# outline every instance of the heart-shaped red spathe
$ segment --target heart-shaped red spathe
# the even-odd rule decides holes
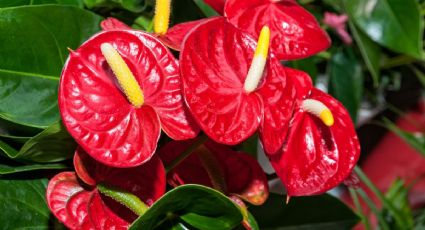
[[[272,165],[286,187],[289,196],[295,196],[313,195],[323,193],[331,189],[339,184],[350,174],[358,159],[360,154],[360,147],[354,126],[348,113],[341,103],[329,95],[317,89],[313,88],[308,98],[318,100],[327,106],[332,113],[335,121],[332,127],[325,126],[320,119],[298,108],[291,123],[291,127],[281,154],[269,156]]]
[[[226,146],[208,140],[204,145],[197,148],[194,152],[171,171],[167,174],[167,182],[174,187],[185,184],[201,184],[214,188],[214,182],[209,173],[216,173],[223,179],[224,185],[223,192],[228,195],[235,195],[246,201],[256,205],[264,203],[267,198],[269,193],[268,186],[268,182],[265,174],[261,167],[255,159],[246,153],[234,151]],[[159,150],[159,155],[166,165],[170,163],[191,145],[194,141],[174,141],[169,143]],[[209,163],[214,167],[215,172],[208,172],[208,169],[205,167],[198,154],[208,154]]]
[[[70,133],[83,148],[95,159],[105,164],[115,167],[131,167],[140,165],[151,158],[155,151],[161,128],[170,137],[177,140],[194,138],[200,130],[186,111],[182,97],[178,63],[166,47],[155,38],[143,32],[126,30],[102,31],[90,39],[75,51],[71,52],[70,56],[63,69],[59,90],[59,106],[63,122]],[[140,109],[131,105],[117,84],[115,77],[101,52],[100,47],[104,43],[110,43],[115,47],[126,62],[143,91],[145,103]]]
[[[106,31],[113,30],[132,30],[132,28],[124,23],[117,19],[112,17],[109,17],[101,21],[100,25],[102,29]]]
[[[261,124],[262,140],[266,148],[279,149],[283,142],[284,134],[278,137],[279,141],[267,140],[273,136],[267,132],[285,131],[292,113],[295,94],[291,81],[285,75],[285,70],[273,56],[268,59],[262,81],[257,90],[249,94],[245,92],[243,85],[253,58],[256,42],[252,37],[242,32],[226,21],[225,17],[218,17],[209,20],[198,26],[187,35],[180,57],[180,62],[185,100],[192,114],[206,134],[215,141],[223,144],[232,145],[242,142],[254,133]],[[264,114],[270,111],[274,114]]]
[[[329,37],[324,30],[322,30],[313,15],[292,0],[227,0],[224,12],[229,21],[240,29],[249,33],[256,37],[258,37],[262,27],[268,25],[271,31],[271,49],[276,55],[278,59],[284,60],[288,60],[304,58],[315,54],[328,48],[331,42]]]
[[[96,188],[97,183],[103,183],[132,193],[140,198],[143,202],[149,206],[151,205],[165,193],[165,170],[160,160],[156,156],[141,166],[126,169],[112,168],[102,164],[89,157],[80,147],[76,152],[74,159],[77,174],[73,172],[62,172],[51,179],[48,186],[46,194],[48,206],[54,215],[69,228],[74,229],[127,229],[130,223],[138,217],[125,207],[109,198],[102,196]],[[83,184],[79,179],[85,182],[90,182],[87,184]]]

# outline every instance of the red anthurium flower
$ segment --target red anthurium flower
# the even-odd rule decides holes
[[[182,98],[178,63],[173,56],[162,43],[150,35],[140,31],[120,30],[101,32],[84,43],[80,48],[71,52],[70,56],[63,69],[59,90],[59,107],[63,121],[69,132],[84,149],[95,159],[105,164],[116,167],[132,167],[142,164],[151,158],[155,150],[162,129],[169,137],[178,140],[187,139],[195,137],[199,130],[191,120],[190,116],[187,112]]]
[[[223,14],[223,11],[226,0],[204,0],[204,2],[211,6],[217,13],[222,14]]]
[[[106,31],[113,30],[132,30],[132,28],[124,23],[117,19],[112,17],[109,17],[105,19],[100,23],[101,28]]]
[[[268,182],[264,172],[256,160],[247,154],[242,152],[236,152],[225,146],[212,141],[208,141],[199,147],[188,157],[167,174],[167,180],[169,184],[175,187],[185,184],[200,184],[214,188],[230,196],[235,196],[252,204],[259,205],[265,202],[269,194],[268,187]],[[194,141],[174,141],[169,143],[159,150],[159,154],[165,165],[169,164],[175,159],[191,145]]]
[[[185,100],[194,117],[207,135],[215,141],[224,144],[233,145],[241,142],[250,136],[259,128],[261,141],[266,151],[275,152],[282,146],[285,135],[293,109],[295,91],[290,80],[285,75],[285,68],[271,55],[267,60],[267,39],[269,34],[266,26],[258,44],[250,36],[242,32],[221,17],[208,20],[194,29],[186,38],[180,57],[180,61]]]
[[[172,49],[179,51],[180,51],[182,47],[181,48],[184,39],[187,34],[198,25],[210,19],[208,18],[204,18],[206,19],[203,19],[192,21],[177,24],[169,29],[165,35],[160,37],[159,39],[165,44]]]
[[[227,0],[224,11],[226,16],[230,22],[242,30],[251,34],[255,37],[258,36],[263,25],[269,25],[272,32],[271,37],[271,49],[276,55],[278,59],[285,60],[304,58],[315,54],[330,47],[330,39],[326,32],[322,30],[313,15],[300,6],[293,0]]]
[[[317,89],[313,88],[309,79],[308,75],[300,71],[292,70],[287,75],[294,78],[294,82],[297,89],[297,104],[294,116],[290,126],[290,130],[287,136],[283,150],[280,154],[269,155],[270,160],[275,170],[285,185],[289,196],[298,196],[320,194],[336,186],[349,176],[359,157],[360,151],[360,147],[354,126],[348,113],[341,103],[329,95]]]
[[[101,195],[96,186],[99,182],[130,192],[140,198],[145,204],[149,206],[163,195],[165,191],[165,170],[160,160],[156,156],[142,166],[125,169],[112,168],[99,163],[87,155],[82,149],[78,149],[75,154],[74,163],[76,167],[76,173],[72,172],[62,172],[51,179],[48,185],[46,194],[48,206],[54,215],[64,224],[71,229],[127,229],[130,223],[138,217],[124,206],[105,196]],[[86,184],[82,183],[81,181],[88,183]]]

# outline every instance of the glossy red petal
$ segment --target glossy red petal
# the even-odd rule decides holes
[[[172,49],[179,51],[181,50],[184,39],[188,33],[198,25],[210,19],[206,18],[206,19],[202,19],[193,21],[186,22],[177,24],[170,28],[164,36],[159,37],[160,40],[167,46]]]
[[[269,64],[271,70],[263,86],[259,91],[264,102],[264,117],[259,130],[260,138],[264,151],[268,154],[274,154],[278,152],[283,145],[289,125],[289,122],[292,117],[295,102],[296,92],[292,82],[292,78],[286,76],[285,69],[276,59],[270,59]]]
[[[264,25],[268,25],[271,30],[271,49],[277,56],[280,60],[290,60],[308,57],[326,49],[330,46],[330,39],[326,32],[320,28],[320,26],[314,17],[306,10],[300,6],[295,1],[289,0],[249,0],[227,0],[225,7],[225,14],[232,24],[258,38],[261,29]]]
[[[123,169],[110,167],[102,164],[96,161],[80,148],[78,148],[74,157],[74,162],[77,173],[81,180],[85,182],[89,181],[89,184],[96,184],[100,182],[128,191],[139,197],[145,203],[150,206],[165,193],[166,181],[166,176],[165,169],[161,161],[157,156],[153,156],[149,161],[142,165],[137,167]]]
[[[211,19],[200,25],[187,36],[180,57],[180,64],[186,102],[192,114],[206,134],[214,140],[221,143],[231,145],[238,144],[253,134],[257,129],[262,118],[262,101],[257,93],[246,94],[243,88],[243,83],[246,77],[253,55],[256,43],[250,36],[244,34],[227,22],[225,18],[220,17]]]
[[[124,23],[117,19],[112,17],[108,17],[102,21],[100,25],[102,29],[106,31],[111,30],[132,30],[132,28]]]
[[[216,161],[218,169],[224,178],[225,188],[225,194],[234,194],[251,203],[258,205],[263,203],[267,198],[269,193],[267,179],[265,174],[257,161],[246,153],[236,152],[225,146],[208,140],[205,144],[196,150],[187,158],[182,162],[167,175],[168,182],[173,186],[177,186],[191,183],[202,184],[213,188],[212,180],[198,155],[203,153],[209,154]],[[159,154],[166,164],[171,162],[187,148],[191,145],[193,141],[187,141],[185,142],[170,142],[160,150]]]
[[[155,38],[145,33],[138,31],[107,31],[98,34],[86,42],[77,50],[72,52],[63,70],[59,92],[59,105],[63,121],[69,132],[76,140],[91,156],[105,164],[116,167],[131,167],[139,165],[150,159],[155,150],[160,133],[161,121],[164,131],[174,138],[184,139],[196,136],[198,128],[191,123],[184,106],[180,90],[177,62],[169,51]],[[117,85],[113,74],[100,51],[100,45],[106,42],[111,43],[120,53],[132,71],[144,92],[145,103],[141,108],[137,109],[130,104]]]
[[[341,103],[327,94],[313,88],[310,98],[320,101],[326,105],[331,111],[334,117],[335,121],[334,125],[330,128],[324,125],[318,118],[300,110],[296,112],[287,140],[284,150],[279,156],[272,156],[270,160],[277,173],[284,183],[290,196],[299,196],[319,194],[325,192],[341,183],[351,172],[359,157],[360,152],[360,148],[355,129],[348,113]]]
[[[47,202],[50,210],[57,219],[70,229],[93,229],[93,225],[91,221],[88,217],[88,202],[93,192],[85,190],[79,183],[74,172],[62,172],[51,179],[48,185],[46,194]]]
[[[226,0],[204,0],[204,2],[211,6],[217,13],[222,14],[223,14],[224,7]]]
[[[134,221],[136,218],[130,220],[126,220],[115,214],[120,212],[114,212],[113,209],[120,206],[120,204],[115,202],[111,205],[107,205],[102,197],[96,189],[90,198],[88,205],[88,214],[91,221],[95,229],[104,230],[112,229],[119,230],[127,230],[129,226],[130,221]]]
[[[296,96],[298,100],[302,100],[309,96],[313,87],[313,83],[311,77],[306,73],[302,71],[290,68],[285,68],[286,76],[291,79],[296,90]]]

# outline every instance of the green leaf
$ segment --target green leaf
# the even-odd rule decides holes
[[[205,17],[209,17],[218,16],[219,14],[212,8],[202,0],[193,0],[195,3],[199,8],[205,16]]]
[[[7,0],[5,1],[1,1],[0,4],[0,8],[7,7],[11,7],[27,5],[38,5],[49,4],[68,5],[77,6],[81,8],[83,7],[83,1],[81,0]]]
[[[221,193],[217,191],[207,187],[199,185],[182,185],[168,192],[159,200],[154,203],[143,216],[139,217],[131,226],[130,229],[180,229],[184,226],[190,225],[193,228],[202,230],[227,229],[232,229],[242,222],[242,215],[238,207],[231,200]]]
[[[3,142],[0,141],[0,147],[9,158],[27,161],[43,163],[56,162],[71,158],[72,157],[77,146],[74,140],[67,132],[65,128],[60,121],[55,123],[37,135],[33,137],[25,143],[19,152],[15,150]]]
[[[60,73],[68,54],[67,47],[75,49],[89,37],[99,30],[100,17],[87,11],[74,7],[68,6],[41,5],[0,9],[0,32],[0,51],[0,102],[0,118],[21,124],[36,127],[44,128],[60,119],[57,103],[57,91]]]
[[[351,229],[359,220],[358,216],[354,214],[352,210],[336,198],[329,195],[314,196],[306,197],[292,197],[288,205],[285,205],[285,197],[283,196],[271,193],[269,198],[263,206],[253,206],[249,208],[250,211],[258,222],[260,229],[269,230],[275,229],[284,230],[294,229],[301,230],[308,229],[323,230]]]
[[[356,42],[359,48],[364,61],[368,69],[371,74],[375,87],[379,86],[380,67],[381,49],[378,44],[374,42],[368,37],[354,24],[349,20],[348,24]]]
[[[408,192],[409,192],[405,185],[405,183],[401,180],[395,180],[391,186],[388,190],[385,196],[394,206],[396,208],[400,211],[400,214],[404,220],[407,225],[406,224],[406,229],[412,229],[413,227],[414,221],[412,213],[412,210],[410,209],[408,197]],[[383,212],[387,217],[390,213],[388,210],[384,209]],[[393,228],[397,228],[396,227],[393,219],[392,221],[387,221],[393,224]]]
[[[246,140],[240,144],[235,146],[234,149],[238,151],[241,151],[247,153],[255,158],[257,158],[258,149],[259,139],[258,134],[254,134]]]
[[[423,133],[417,133],[415,134],[407,132],[402,130],[396,125],[389,120],[388,119],[384,119],[384,126],[402,139],[421,154],[425,157],[425,137]]]
[[[3,210],[0,216],[1,229],[48,229],[49,219],[50,213],[45,200],[45,192],[47,184],[47,179],[38,179],[36,180],[0,180],[0,210]]]
[[[398,52],[407,54],[419,58],[423,58],[423,43],[422,39],[423,31],[423,20],[420,14],[418,3],[414,0],[377,0],[373,1],[369,0],[344,0],[345,7],[352,20],[373,40],[381,45]]]
[[[361,99],[363,91],[363,76],[362,72],[361,67],[353,52],[351,48],[345,48],[347,49],[340,50],[333,55],[329,63],[330,86],[329,89],[331,94],[336,98],[342,102],[349,112],[354,122],[356,122],[357,118],[357,114],[360,106]]]
[[[29,165],[13,166],[2,164],[0,164],[0,175],[5,175],[18,173],[31,171],[40,170],[62,169],[64,169],[68,168],[68,166],[64,164],[60,164],[56,163],[57,164],[35,164]]]
[[[315,60],[318,57],[311,57],[303,59],[288,62],[288,65],[293,68],[301,70],[307,73],[312,79],[314,83],[316,79],[318,74],[318,69],[316,65]]]
[[[119,8],[128,10],[135,13],[139,13],[143,12],[146,8],[147,7],[147,3],[143,0],[83,0],[85,4],[89,9],[94,8],[102,7],[111,8]]]

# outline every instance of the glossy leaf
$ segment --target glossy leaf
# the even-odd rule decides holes
[[[248,138],[260,127],[260,137],[266,150],[275,151],[282,146],[284,134],[288,126],[293,107],[293,98],[295,93],[290,79],[286,77],[285,70],[276,59],[270,58],[266,67],[262,82],[256,91],[248,94],[243,87],[253,56],[256,43],[250,36],[240,31],[229,23],[222,17],[216,17],[205,22],[197,27],[186,37],[180,57],[180,62],[184,91],[186,102],[195,119],[207,135],[215,141],[223,144],[232,145],[240,143]],[[274,131],[283,135],[274,135]],[[210,42],[198,42],[202,40],[207,40]]]
[[[220,12],[221,14],[224,7],[224,1],[226,0],[206,0],[208,1],[200,0],[193,0],[199,8],[207,18],[210,17],[219,15]]]
[[[360,147],[354,126],[350,118],[348,113],[341,103],[327,94],[317,89],[313,89],[311,95],[307,98],[319,101],[326,105],[332,113],[335,121],[331,127],[326,126],[321,120],[307,112],[297,107],[283,151],[279,154],[269,156],[271,162],[273,167],[285,186],[290,196],[299,196],[320,194],[325,192],[341,183],[352,171],[360,155]]]
[[[72,137],[68,134],[61,122],[56,122],[45,130],[28,140],[22,147],[19,151],[7,149],[3,149],[9,158],[27,161],[44,163],[61,161],[72,157],[76,147],[76,144]]]
[[[0,217],[1,227],[4,229],[48,229],[50,215],[49,210],[46,204],[45,195],[44,197],[47,181],[46,179],[26,180],[8,180],[2,179],[0,182],[0,209],[5,210]]]
[[[329,195],[314,196],[306,197],[293,197],[286,206],[285,201],[286,197],[272,193],[267,202],[261,206],[253,206],[249,208],[250,211],[257,221],[260,229],[269,230],[275,229],[284,230],[296,229],[303,230],[311,229],[324,230],[350,229],[355,226],[359,219],[347,206],[336,198]]]
[[[28,5],[36,5],[49,4],[68,5],[77,6],[81,8],[83,8],[83,0],[9,0],[5,1],[1,1],[0,4],[0,8],[7,7],[12,7]]]
[[[177,140],[193,138],[197,135],[199,129],[194,123],[186,110],[181,93],[178,64],[174,57],[162,43],[152,36],[144,32],[132,30],[115,30],[110,31],[103,31],[90,39],[72,53],[63,71],[59,91],[59,105],[64,123],[70,133],[83,148],[95,159],[105,164],[115,167],[132,167],[142,164],[151,158],[156,148],[161,129],[170,137]],[[108,43],[114,46],[125,60],[144,94],[144,104],[138,109],[130,103],[116,83],[115,78],[101,51],[100,46],[104,43]]]
[[[36,164],[26,165],[12,166],[4,164],[0,164],[0,175],[5,175],[19,173],[32,171],[41,170],[50,170],[54,169],[57,170],[62,169],[66,169],[68,166],[64,164],[60,164],[56,163],[57,164]]]
[[[269,25],[271,32],[271,49],[276,55],[278,59],[285,60],[298,59],[308,57],[326,49],[330,46],[330,39],[324,30],[322,30],[313,15],[292,0],[281,0],[277,1],[263,0],[245,1],[247,0],[227,0],[225,7],[225,15],[231,23],[235,25],[240,29],[249,33],[256,38],[258,37],[261,29],[264,25]]]
[[[143,0],[91,0],[83,0],[85,4],[89,9],[94,8],[102,7],[111,8],[120,8],[128,10],[135,13],[140,13],[145,10],[145,9],[147,5],[147,1]]]
[[[219,190],[229,196],[232,195],[236,196],[243,200],[256,205],[261,205],[267,198],[269,193],[268,188],[268,182],[264,172],[256,159],[243,152],[236,152],[226,146],[218,144],[212,141],[208,141],[193,151],[193,153],[185,159],[171,171],[167,174],[167,180],[170,185],[176,187],[185,184],[201,184]],[[159,155],[166,165],[174,161],[186,149],[192,145],[193,141],[177,142],[174,141],[167,144],[159,151]]]
[[[377,1],[361,0],[356,1],[344,0],[344,5],[352,20],[373,40],[384,46],[397,52],[404,53],[419,58],[423,58],[423,43],[422,38],[424,25],[422,20],[417,1],[413,0],[381,0]]]
[[[363,73],[360,64],[356,58],[354,54],[352,49],[343,49],[335,53],[329,63],[330,87],[330,94],[340,101],[347,109],[350,113],[352,120],[356,122],[361,100],[363,95]]]
[[[381,49],[378,44],[374,42],[363,32],[350,20],[348,24],[356,42],[359,48],[364,61],[368,69],[372,76],[375,87],[378,86],[380,77],[380,67]]]
[[[180,223],[187,223],[193,228],[202,230],[227,229],[232,229],[242,221],[242,215],[237,206],[228,198],[222,194],[214,190],[204,186],[198,185],[182,185],[168,192],[149,209],[144,215],[140,217],[131,225],[130,229],[156,229],[162,224],[170,224],[177,227]]]
[[[43,5],[39,6],[30,6],[0,9],[0,31],[8,31],[0,34],[0,78],[0,117],[13,122],[30,126],[46,128],[45,127],[60,119],[57,104],[57,90],[60,72],[68,54],[67,47],[75,48],[95,32],[99,30],[98,26],[101,18],[87,11],[73,7],[65,6]],[[31,43],[27,39],[31,37]]]

